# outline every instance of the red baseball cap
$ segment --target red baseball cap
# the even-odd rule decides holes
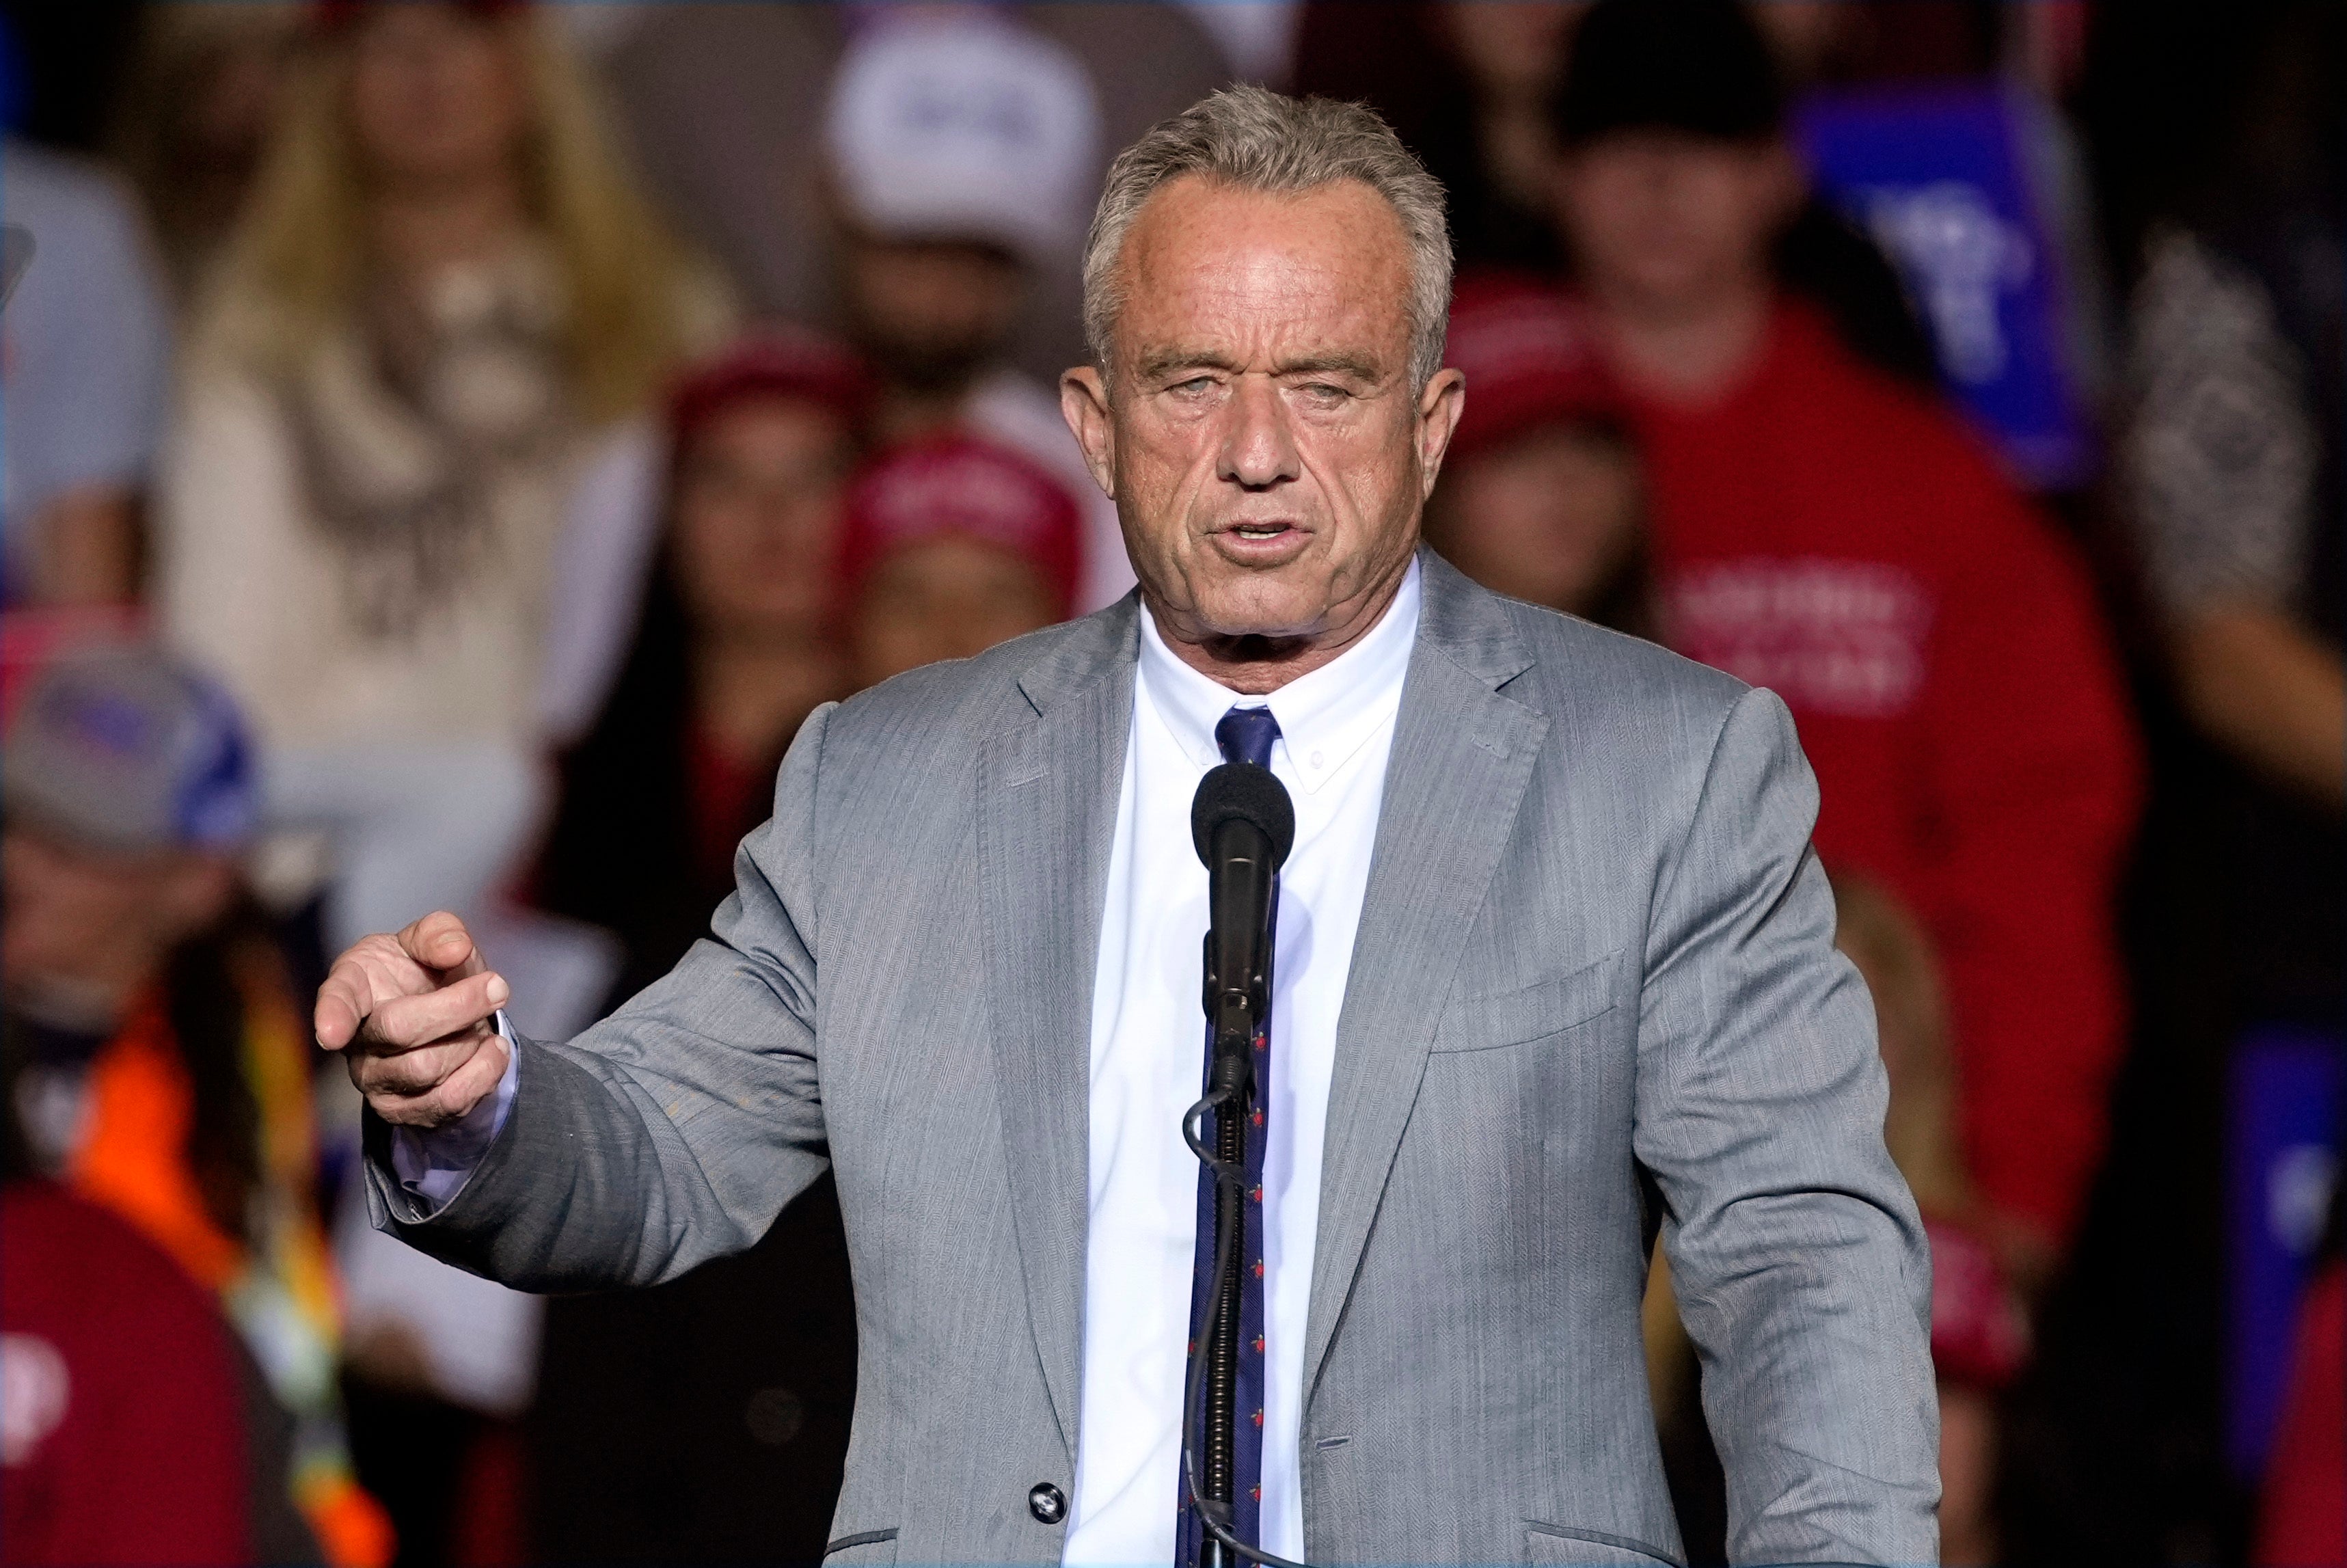
[[[1585,312],[1567,295],[1538,281],[1506,273],[1463,278],[1454,295],[1445,363],[1466,374],[1466,409],[1450,451],[1458,456],[1495,446],[1545,424],[1617,423],[1624,415],[1624,401],[1599,351]]]
[[[1082,526],[1078,502],[1050,472],[1019,454],[963,432],[952,431],[894,447],[873,459],[851,484],[846,506],[840,559],[842,586],[851,601],[872,569],[895,550],[933,538],[950,536],[970,538],[1010,552],[1038,568],[1055,596],[1060,616],[1071,615],[1081,566]]]
[[[671,389],[668,411],[672,449],[682,452],[690,440],[716,415],[743,402],[769,395],[802,399],[829,409],[860,436],[870,415],[876,391],[869,374],[850,350],[814,333],[775,327],[740,340],[723,352],[687,370]]]

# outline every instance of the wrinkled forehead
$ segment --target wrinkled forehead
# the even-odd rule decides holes
[[[1399,374],[1407,368],[1410,345],[1411,252],[1408,234],[1391,205],[1364,182],[1348,179],[1296,193],[1245,190],[1188,176],[1172,182],[1152,197],[1136,220],[1120,257],[1122,305],[1114,331],[1119,363],[1135,368],[1167,358],[1202,354],[1262,369],[1274,360],[1345,356],[1376,364],[1381,374]]]

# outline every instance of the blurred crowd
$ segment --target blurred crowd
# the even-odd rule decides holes
[[[1667,645],[1781,694],[1821,784],[1816,843],[1877,1009],[1892,1091],[1886,1135],[1932,1230],[1948,1563],[2347,1563],[2341,1219],[2347,700],[2342,671],[2343,12],[2321,0],[1275,0],[936,4],[166,3],[0,7],[0,219],[32,246],[0,327],[0,716],[5,723],[2,1560],[11,1563],[715,1563],[819,1558],[846,1442],[857,1356],[846,1251],[827,1184],[791,1206],[756,1250],[635,1296],[528,1298],[421,1258],[368,1226],[357,1099],[306,1021],[323,955],[437,907],[464,912],[514,988],[517,1027],[561,1038],[664,970],[703,932],[796,728],[821,703],[1113,602],[1133,588],[1115,515],[1060,417],[1056,376],[1083,356],[1077,255],[1107,160],[1145,127],[1232,81],[1369,101],[1445,182],[1460,270],[1449,343],[1468,405],[1427,515],[1432,546],[1490,588]],[[1662,1265],[1647,1307],[1650,1386],[1693,1562],[1720,1562],[1725,1503]]]

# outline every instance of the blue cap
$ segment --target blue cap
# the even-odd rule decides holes
[[[0,774],[8,820],[89,848],[116,852],[169,848],[234,849],[251,838],[259,811],[251,747],[237,705],[218,683],[150,646],[89,649],[63,656],[36,680],[8,732]]]

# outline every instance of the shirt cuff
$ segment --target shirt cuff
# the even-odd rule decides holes
[[[389,1161],[403,1189],[436,1210],[455,1198],[485,1156],[507,1119],[518,1085],[518,1056],[516,1036],[503,1009],[493,1014],[494,1026],[506,1043],[507,1061],[496,1090],[457,1120],[429,1130],[400,1125],[390,1126]]]

